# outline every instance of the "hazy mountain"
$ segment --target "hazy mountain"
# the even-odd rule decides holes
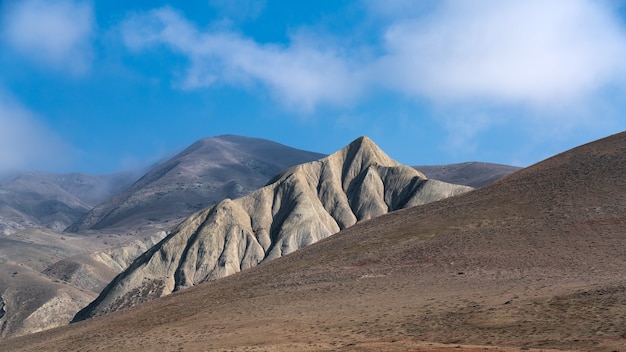
[[[314,350],[318,351],[441,350],[437,342],[450,344],[449,351],[509,350],[495,346],[511,346],[513,350],[540,350],[622,351],[626,328],[626,254],[625,249],[626,199],[626,134],[622,133],[572,150],[515,173],[496,183],[463,195],[385,215],[358,224],[302,250],[223,279],[217,280],[99,319],[92,319],[44,333],[0,342],[3,351],[84,350],[250,350]]]
[[[17,174],[0,182],[0,234],[8,234],[31,227],[39,226],[61,231],[87,213],[92,207],[117,193],[132,181],[132,175],[128,174],[98,175],[89,175],[77,173],[57,174],[31,171]]]
[[[336,233],[361,221],[373,218],[391,211],[434,201],[469,191],[471,187],[454,185],[427,179],[420,173],[391,159],[366,137],[361,137],[345,148],[325,158],[291,168],[274,177],[267,186],[236,200],[227,199],[190,217],[178,226],[169,237],[144,254],[106,288],[95,302],[77,315],[77,320],[115,310],[209,280],[220,278],[257,265],[262,262],[281,257]]]
[[[272,176],[288,167],[320,158],[320,154],[295,149],[273,142],[261,139],[227,135],[202,139],[167,161],[154,168],[134,184],[104,203],[97,206],[65,231],[75,232],[116,228],[124,230],[162,224],[170,221],[184,218],[194,212],[207,207],[225,198],[236,198],[262,187]]]
[[[418,170],[423,173],[429,178],[440,180],[446,182],[465,185],[477,188],[484,186],[521,169],[520,167],[482,162],[467,162],[455,164],[420,166],[413,166]]]

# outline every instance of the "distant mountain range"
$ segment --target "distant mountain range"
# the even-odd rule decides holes
[[[413,166],[418,170],[424,173],[427,177],[451,183],[465,185],[477,188],[482,187],[514,172],[521,170],[520,167],[481,162],[465,162],[465,163],[425,166]]]
[[[96,205],[108,199],[119,192],[134,180],[132,174],[89,175],[77,173],[63,174],[54,174],[35,171],[20,173],[11,177],[0,183],[0,234],[10,234],[27,228],[39,226],[59,231],[63,230],[83,216]]]

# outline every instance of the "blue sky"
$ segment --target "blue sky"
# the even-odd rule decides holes
[[[419,1],[400,0],[306,1],[248,0],[156,1],[0,0],[0,170],[33,169],[61,172],[107,173],[142,167],[174,154],[200,138],[225,134],[235,134],[269,139],[301,149],[331,153],[361,135],[367,135],[396,160],[410,165],[481,161],[526,166],[570,148],[626,129],[626,7],[623,1],[582,0],[526,1],[469,0]]]

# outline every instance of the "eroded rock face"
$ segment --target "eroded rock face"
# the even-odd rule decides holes
[[[391,211],[435,201],[469,191],[471,187],[455,185],[429,179],[414,169],[400,164],[390,158],[368,138],[361,137],[343,149],[325,158],[288,169],[275,177],[264,187],[246,196],[233,200],[227,199],[186,219],[165,239],[142,255],[125,271],[114,279],[94,302],[76,315],[75,320],[80,320],[130,306],[187,287],[226,276],[293,252],[334,234],[360,221],[369,219]]]

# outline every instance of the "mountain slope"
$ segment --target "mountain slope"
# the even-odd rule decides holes
[[[420,166],[413,166],[418,170],[424,173],[427,177],[451,183],[465,185],[477,188],[484,186],[512,173],[520,170],[522,168],[512,166],[481,162],[466,162],[455,164]]]
[[[134,184],[108,201],[97,206],[86,215],[67,229],[66,232],[79,232],[89,230],[100,230],[110,228],[138,228],[154,224],[158,225],[171,220],[181,219],[197,211],[226,198],[236,198],[261,187],[276,173],[288,167],[322,157],[320,154],[299,150],[262,139],[234,136],[220,136],[200,140],[172,158],[154,168]]]
[[[0,236],[0,337],[4,338],[26,334],[68,324],[74,315],[97,297],[98,293],[118,274],[143,252],[165,237],[165,232],[131,240],[133,237],[109,235],[88,237],[83,235],[60,233],[48,229],[38,228],[30,228],[5,236]]]
[[[24,172],[0,183],[0,234],[10,234],[31,227],[40,226],[55,230],[61,231],[87,213],[92,207],[114,195],[131,182],[132,176],[125,174],[103,175],[89,175],[77,173],[61,174],[54,174],[39,172]]]
[[[120,312],[29,337],[0,341],[0,350],[12,351],[147,350],[215,350],[408,351],[441,351],[435,341],[451,344],[449,351],[518,350],[621,351],[626,343],[626,271],[626,232],[626,152],[626,132],[574,149],[527,168],[489,186],[453,198],[394,212],[356,225],[304,249],[252,269]],[[513,346],[509,350],[495,346]],[[470,349],[467,345],[484,345]]]
[[[94,303],[78,314],[76,319],[82,319],[112,311],[206,281],[223,277],[291,253],[362,221],[373,218],[394,210],[431,202],[469,191],[470,187],[454,185],[427,179],[420,173],[391,159],[366,137],[361,137],[345,148],[323,159],[293,167],[274,177],[267,186],[237,200],[227,199],[212,207],[194,214],[178,226],[170,236],[144,254],[106,288]]]
[[[30,268],[22,266],[16,263],[1,263],[0,268],[0,336],[4,338],[10,336],[17,336],[65,325],[71,320],[72,314],[83,307],[96,297],[98,293],[81,290],[73,286],[62,283]]]

